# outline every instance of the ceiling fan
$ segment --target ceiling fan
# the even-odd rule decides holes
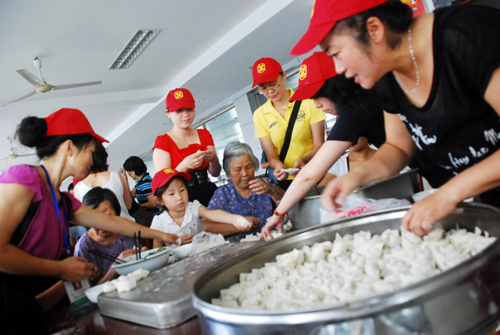
[[[34,86],[34,90],[31,92],[21,97],[0,106],[2,107],[10,104],[27,98],[38,93],[45,93],[49,92],[53,90],[58,90],[74,88],[82,87],[87,86],[97,85],[102,83],[102,81],[98,81],[82,83],[62,85],[54,85],[48,84],[42,75],[41,70],[42,64],[40,58],[36,57],[33,62],[39,73],[39,78],[35,75],[25,69],[17,70],[17,72]]]
[[[10,151],[9,155],[1,159],[0,160],[13,159],[20,157],[23,157],[36,155],[36,153],[26,154],[20,154],[18,153],[18,149],[12,145],[12,139],[9,135],[7,138],[10,144]]]

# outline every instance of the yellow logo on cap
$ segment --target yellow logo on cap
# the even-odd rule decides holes
[[[311,17],[309,18],[312,18],[314,14],[314,10],[316,2],[316,0],[314,0],[313,5],[312,12],[311,13]]]
[[[307,65],[304,64],[300,66],[299,79],[300,80],[304,80],[307,76]]]
[[[167,168],[162,171],[166,174],[175,173],[175,170],[174,170],[170,168]]]
[[[257,72],[260,74],[266,71],[266,68],[265,63],[262,63],[258,64],[257,68]]]
[[[182,99],[184,96],[182,91],[176,91],[174,94],[175,99]]]

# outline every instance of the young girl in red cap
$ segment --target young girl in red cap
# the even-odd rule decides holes
[[[69,257],[69,221],[76,224],[114,232],[122,235],[131,236],[140,230],[143,237],[160,239],[167,243],[175,243],[177,236],[149,229],[119,217],[111,217],[83,205],[69,193],[59,191],[61,183],[68,177],[73,176],[82,180],[87,174],[92,163],[92,153],[95,149],[95,145],[107,141],[95,133],[84,114],[80,110],[63,108],[45,118],[31,117],[24,118],[16,132],[21,144],[35,148],[40,161],[40,166],[19,165],[11,167],[0,176],[0,193],[2,197],[0,204],[0,285],[0,329],[8,333],[13,329],[20,333],[33,333],[34,329],[28,330],[23,328],[36,328],[43,325],[42,313],[56,305],[65,294],[61,279],[74,282],[91,277],[94,273],[94,265],[79,257]],[[31,320],[26,322],[27,315]]]
[[[414,19],[408,6],[395,0],[316,0],[308,31],[292,50],[292,54],[300,54],[308,51],[319,43],[325,52],[334,58],[337,71],[354,80],[367,90],[375,86],[385,111],[386,142],[372,159],[344,176],[331,182],[325,190],[322,200],[325,207],[334,211],[340,202],[360,184],[387,177],[399,172],[418,151],[423,154],[425,165],[433,164],[437,168],[428,170],[429,175],[440,174],[440,189],[433,194],[412,206],[403,219],[404,227],[422,236],[431,229],[433,222],[447,215],[463,200],[478,195],[483,202],[500,207],[500,154],[498,147],[500,136],[500,45],[497,40],[500,35],[500,10],[483,6],[465,5],[447,7]]]
[[[293,90],[286,88],[286,74],[279,63],[272,58],[265,57],[258,60],[254,63],[252,71],[253,81],[253,86],[258,86],[259,91],[269,100],[254,112],[253,117],[255,128],[255,135],[260,141],[270,166],[274,170],[273,175],[278,179],[280,188],[286,190],[291,183],[294,177],[285,170],[292,168],[301,169],[311,160],[324,142],[324,124],[325,116],[320,109],[316,108],[312,100],[305,100],[301,102],[289,101],[294,94]],[[293,127],[287,149],[285,144],[286,132]],[[291,122],[295,114],[295,121]]]
[[[166,99],[166,113],[174,125],[169,132],[156,138],[153,150],[153,160],[156,170],[160,171],[166,168],[170,168],[179,171],[189,173],[192,177],[188,185],[188,191],[190,199],[197,200],[205,206],[207,206],[213,194],[217,188],[216,185],[209,180],[207,172],[215,177],[219,176],[221,170],[221,166],[217,156],[212,136],[207,129],[190,129],[195,117],[195,101],[190,91],[184,88],[177,88],[169,92]]]
[[[187,190],[186,183],[190,181],[191,176],[185,172],[180,172],[167,168],[156,173],[152,180],[152,189],[156,201],[164,209],[163,213],[154,217],[151,228],[170,233],[179,235],[182,240],[182,244],[186,244],[191,242],[194,235],[199,234],[202,230],[202,226],[201,217],[206,218],[214,222],[228,223],[232,224],[240,231],[249,231],[256,224],[261,221],[253,217],[244,218],[243,216],[232,214],[222,210],[209,210],[197,200],[190,202]],[[154,240],[153,247],[156,248],[164,245],[163,240]]]

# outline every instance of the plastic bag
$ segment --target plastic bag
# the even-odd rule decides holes
[[[412,204],[408,200],[391,198],[377,200],[368,198],[364,198],[351,194],[346,197],[346,200],[342,207],[338,212],[332,213],[329,212],[323,208],[320,208],[320,222],[323,223],[329,222],[353,216],[382,210],[410,205]]]
[[[219,234],[215,234],[203,231],[193,237],[192,244],[192,248],[189,254],[191,256],[222,244],[230,243],[224,239],[223,235]]]

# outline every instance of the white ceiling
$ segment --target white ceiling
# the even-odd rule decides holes
[[[128,156],[141,154],[151,149],[156,136],[169,130],[171,126],[164,114],[164,98],[168,91],[176,87],[186,87],[192,91],[197,102],[197,119],[214,111],[236,93],[251,86],[251,73],[244,70],[261,57],[270,56],[285,64],[295,60],[288,52],[307,27],[313,0],[134,0],[70,1],[9,0],[0,2],[0,105],[29,93],[34,87],[15,71],[24,68],[37,75],[32,60],[37,56],[43,61],[42,74],[52,86],[102,80],[101,85],[37,94],[25,100],[0,108],[0,158],[8,155],[10,148],[6,137],[15,133],[15,128],[25,116],[32,115],[43,117],[62,107],[79,108],[86,114],[96,132],[111,141],[108,150],[111,169],[117,170]],[[128,70],[108,70],[110,65],[128,41],[138,29],[163,29]],[[36,156],[0,161],[0,171],[13,164],[26,163],[37,164]],[[16,144],[21,154],[33,152]]]

